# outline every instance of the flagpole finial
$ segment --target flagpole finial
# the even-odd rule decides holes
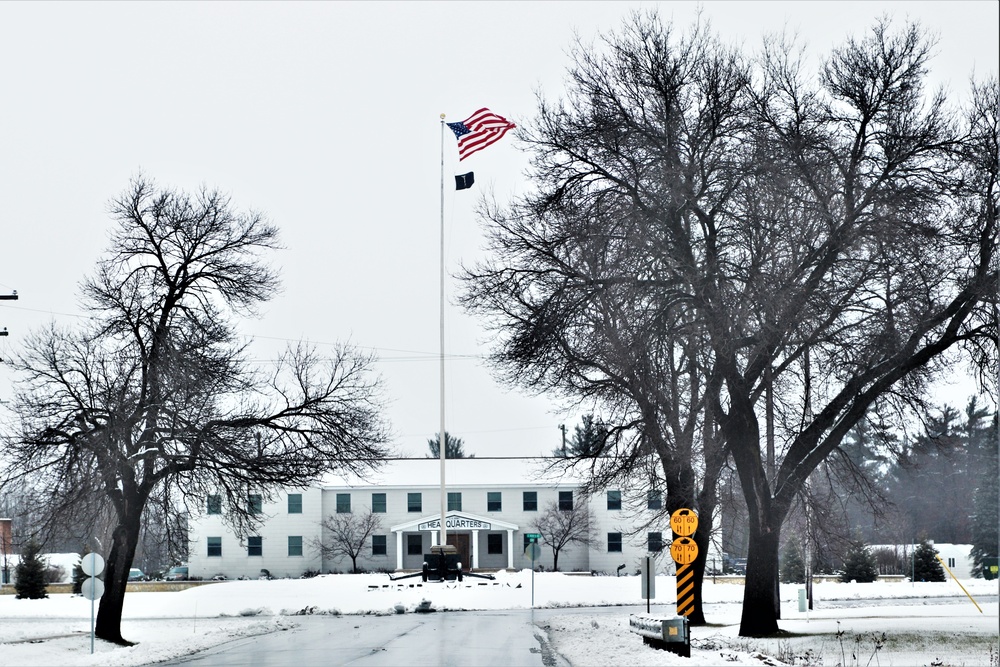
[[[440,114],[440,119],[443,120],[445,119],[446,115],[443,113]]]

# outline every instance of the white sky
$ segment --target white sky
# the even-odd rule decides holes
[[[56,3],[0,2],[0,294],[18,289],[20,301],[0,301],[0,326],[11,330],[0,342],[0,356],[9,356],[23,334],[52,320],[69,325],[78,318],[77,285],[106,247],[108,199],[120,193],[140,170],[164,186],[193,190],[203,183],[229,192],[237,208],[262,210],[280,227],[285,248],[274,260],[282,268],[284,293],[265,307],[264,318],[246,325],[260,360],[272,359],[286,341],[302,338],[321,344],[344,340],[378,352],[399,453],[421,457],[438,426],[438,278],[441,112],[454,122],[484,105],[518,123],[533,118],[536,90],[551,98],[560,96],[573,31],[589,40],[601,31],[617,28],[631,8],[655,7],[687,28],[699,7],[698,3],[567,2]],[[706,2],[701,8],[723,38],[755,48],[766,30],[797,29],[817,57],[885,12],[918,19],[941,35],[932,75],[964,98],[970,73],[997,73],[998,2],[811,2]],[[483,327],[452,304],[446,312],[446,327],[447,365],[447,430],[466,442],[466,451],[484,456],[547,454],[560,444],[560,422],[572,433],[578,415],[558,413],[550,401],[503,390],[480,361],[487,349]],[[458,193],[445,181],[446,267],[450,274],[481,256],[482,232],[471,213],[475,199],[492,188],[502,201],[523,188],[527,158],[512,134],[459,165],[453,136],[445,135],[445,176],[475,170],[475,189]],[[9,374],[0,367],[0,400],[9,397]],[[450,299],[459,284],[448,280]]]

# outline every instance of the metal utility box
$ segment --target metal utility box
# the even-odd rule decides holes
[[[666,650],[684,657],[690,657],[690,643],[689,622],[687,616],[655,617],[647,615],[630,615],[630,630],[643,637],[644,643],[653,647]]]

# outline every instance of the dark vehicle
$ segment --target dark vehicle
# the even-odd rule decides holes
[[[141,569],[135,568],[131,568],[129,572],[128,579],[129,582],[140,581],[146,580],[146,576]]]
[[[176,566],[169,569],[164,577],[164,580],[169,581],[183,581],[189,579],[189,570],[188,566]]]

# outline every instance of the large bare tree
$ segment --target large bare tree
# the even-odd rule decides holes
[[[614,486],[665,493],[661,511],[652,521],[664,528],[672,511],[686,507],[699,512],[698,557],[693,566],[695,602],[691,623],[705,624],[701,590],[717,498],[717,481],[726,457],[707,398],[721,391],[721,379],[714,375],[704,321],[692,306],[691,287],[700,281],[692,272],[705,248],[696,239],[698,223],[690,208],[695,201],[710,211],[724,206],[740,177],[734,163],[740,154],[751,101],[748,65],[740,54],[720,43],[702,24],[681,35],[652,16],[634,15],[619,34],[608,34],[599,49],[579,42],[574,49],[568,98],[555,104],[541,98],[536,122],[524,124],[521,136],[533,151],[532,178],[536,190],[506,208],[485,207],[491,259],[466,273],[465,304],[486,319],[500,334],[492,359],[507,381],[535,390],[550,392],[599,412],[608,429],[599,455],[569,460],[588,475],[587,491]]]
[[[934,374],[957,363],[995,364],[997,257],[997,82],[977,84],[967,112],[949,106],[943,94],[923,90],[931,45],[915,24],[893,30],[886,20],[834,51],[814,78],[794,45],[772,38],[754,60],[721,46],[701,25],[681,37],[654,16],[635,15],[603,48],[578,52],[566,100],[554,105],[541,100],[536,122],[522,124],[521,138],[533,152],[534,190],[503,209],[485,210],[491,226],[491,259],[468,273],[467,304],[490,317],[500,335],[493,359],[511,381],[618,408],[617,434],[636,434],[614,465],[647,465],[643,453],[656,452],[670,497],[694,503],[705,521],[725,456],[732,455],[748,510],[749,553],[741,635],[768,635],[778,631],[778,550],[782,523],[814,471],[874,405],[917,403]],[[701,494],[692,482],[701,473]]]
[[[777,556],[782,523],[814,470],[841,445],[851,428],[877,404],[920,401],[932,376],[962,360],[961,350],[972,349],[964,364],[971,368],[977,354],[997,358],[989,343],[997,328],[988,303],[996,297],[996,158],[986,158],[981,146],[996,145],[996,81],[975,90],[967,123],[940,92],[925,94],[924,85],[932,45],[918,25],[896,28],[880,20],[864,35],[833,51],[813,83],[791,46],[771,41],[761,59],[756,93],[753,156],[730,209],[716,216],[697,210],[706,222],[708,288],[698,300],[710,335],[714,363],[726,389],[716,405],[721,431],[733,456],[749,511],[749,553],[741,635],[767,635],[778,631]],[[761,404],[770,375],[785,385],[786,414],[799,413],[780,435],[779,460],[770,476],[761,453]],[[981,123],[984,104],[994,121]]]
[[[97,615],[96,634],[104,639],[125,644],[119,628],[127,578],[138,543],[144,514],[154,505],[169,511],[186,508],[203,511],[208,493],[227,497],[227,521],[242,535],[259,520],[248,505],[250,492],[269,498],[282,486],[303,486],[329,469],[371,470],[384,456],[385,428],[380,420],[378,381],[370,373],[370,359],[342,346],[325,358],[303,345],[294,346],[264,371],[251,361],[236,318],[252,314],[278,290],[278,277],[265,255],[278,247],[278,231],[262,214],[238,212],[223,193],[203,188],[194,195],[158,187],[140,176],[109,206],[116,223],[108,251],[82,286],[82,303],[92,318],[79,328],[50,327],[34,332],[13,364],[20,376],[15,403],[21,429],[3,443],[3,485],[26,483],[45,501],[44,510],[48,517],[96,515],[109,510],[115,527],[107,553],[107,587]]]

